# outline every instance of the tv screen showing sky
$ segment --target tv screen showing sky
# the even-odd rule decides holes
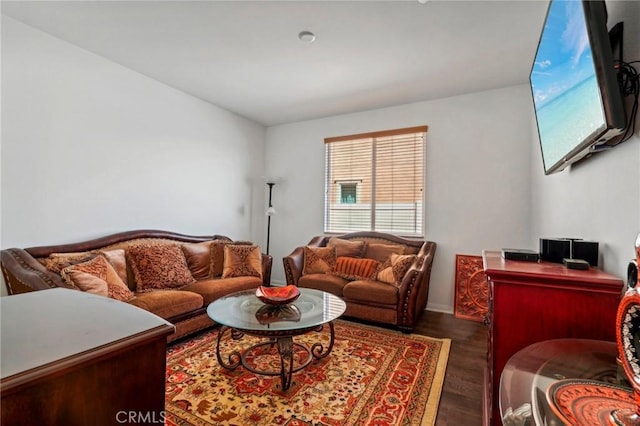
[[[530,77],[544,164],[546,170],[562,160],[572,150],[597,130],[605,126],[605,118],[581,1],[573,0],[564,0],[551,3]]]

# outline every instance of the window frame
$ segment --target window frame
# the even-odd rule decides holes
[[[426,167],[426,134],[428,130],[428,125],[413,127],[333,137],[325,138],[325,181],[324,220],[323,229],[325,234],[337,234],[345,232],[370,231],[376,231],[376,214],[380,214],[376,210],[376,154],[377,146],[376,141],[381,138],[415,134],[422,133],[421,153],[422,167],[422,181],[420,187],[421,194],[419,210],[421,214],[419,220],[419,230],[415,233],[396,231],[390,231],[397,235],[410,238],[424,238],[425,232],[425,201]],[[371,179],[371,197],[369,211],[371,218],[367,229],[352,228],[347,231],[339,231],[334,228],[330,230],[331,214],[331,206],[357,206],[358,201],[362,202],[365,195],[361,193],[363,180],[355,178],[337,179],[330,180],[332,171],[330,166],[335,165],[331,161],[330,144],[336,142],[359,141],[371,145],[371,161],[370,165]],[[332,203],[330,199],[330,184],[339,185],[343,183],[356,183],[357,196],[356,203],[341,203],[341,189],[339,188],[337,196],[337,202]]]

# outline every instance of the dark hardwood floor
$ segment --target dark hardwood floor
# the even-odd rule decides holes
[[[482,402],[483,372],[486,362],[487,338],[487,327],[481,323],[468,320],[457,319],[450,314],[426,311],[421,318],[415,329],[416,333],[439,338],[450,338],[452,342],[443,389],[436,421],[436,425],[456,425],[473,426],[482,424]]]

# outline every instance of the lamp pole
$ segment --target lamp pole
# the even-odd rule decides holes
[[[267,230],[267,235],[266,252],[267,256],[269,254],[270,236],[270,228],[272,211],[271,210],[273,206],[272,205],[272,192],[273,186],[276,184],[273,182],[266,182],[269,187],[269,197],[267,215],[268,219]]]

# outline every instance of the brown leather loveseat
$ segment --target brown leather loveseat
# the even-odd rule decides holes
[[[344,316],[393,325],[405,332],[411,332],[427,304],[430,276],[436,243],[429,241],[410,240],[389,234],[377,232],[357,232],[335,236],[316,236],[305,246],[299,247],[283,259],[287,284],[322,290],[340,296],[346,303],[347,307]]]
[[[177,330],[169,336],[168,342],[215,324],[206,314],[207,305],[214,300],[233,292],[270,285],[272,257],[261,253],[258,247],[248,242],[234,242],[226,236],[192,236],[157,230],[139,230],[119,233],[88,241],[62,245],[5,249],[0,252],[3,275],[9,295],[59,287],[86,291],[107,296],[152,312],[174,324]]]

